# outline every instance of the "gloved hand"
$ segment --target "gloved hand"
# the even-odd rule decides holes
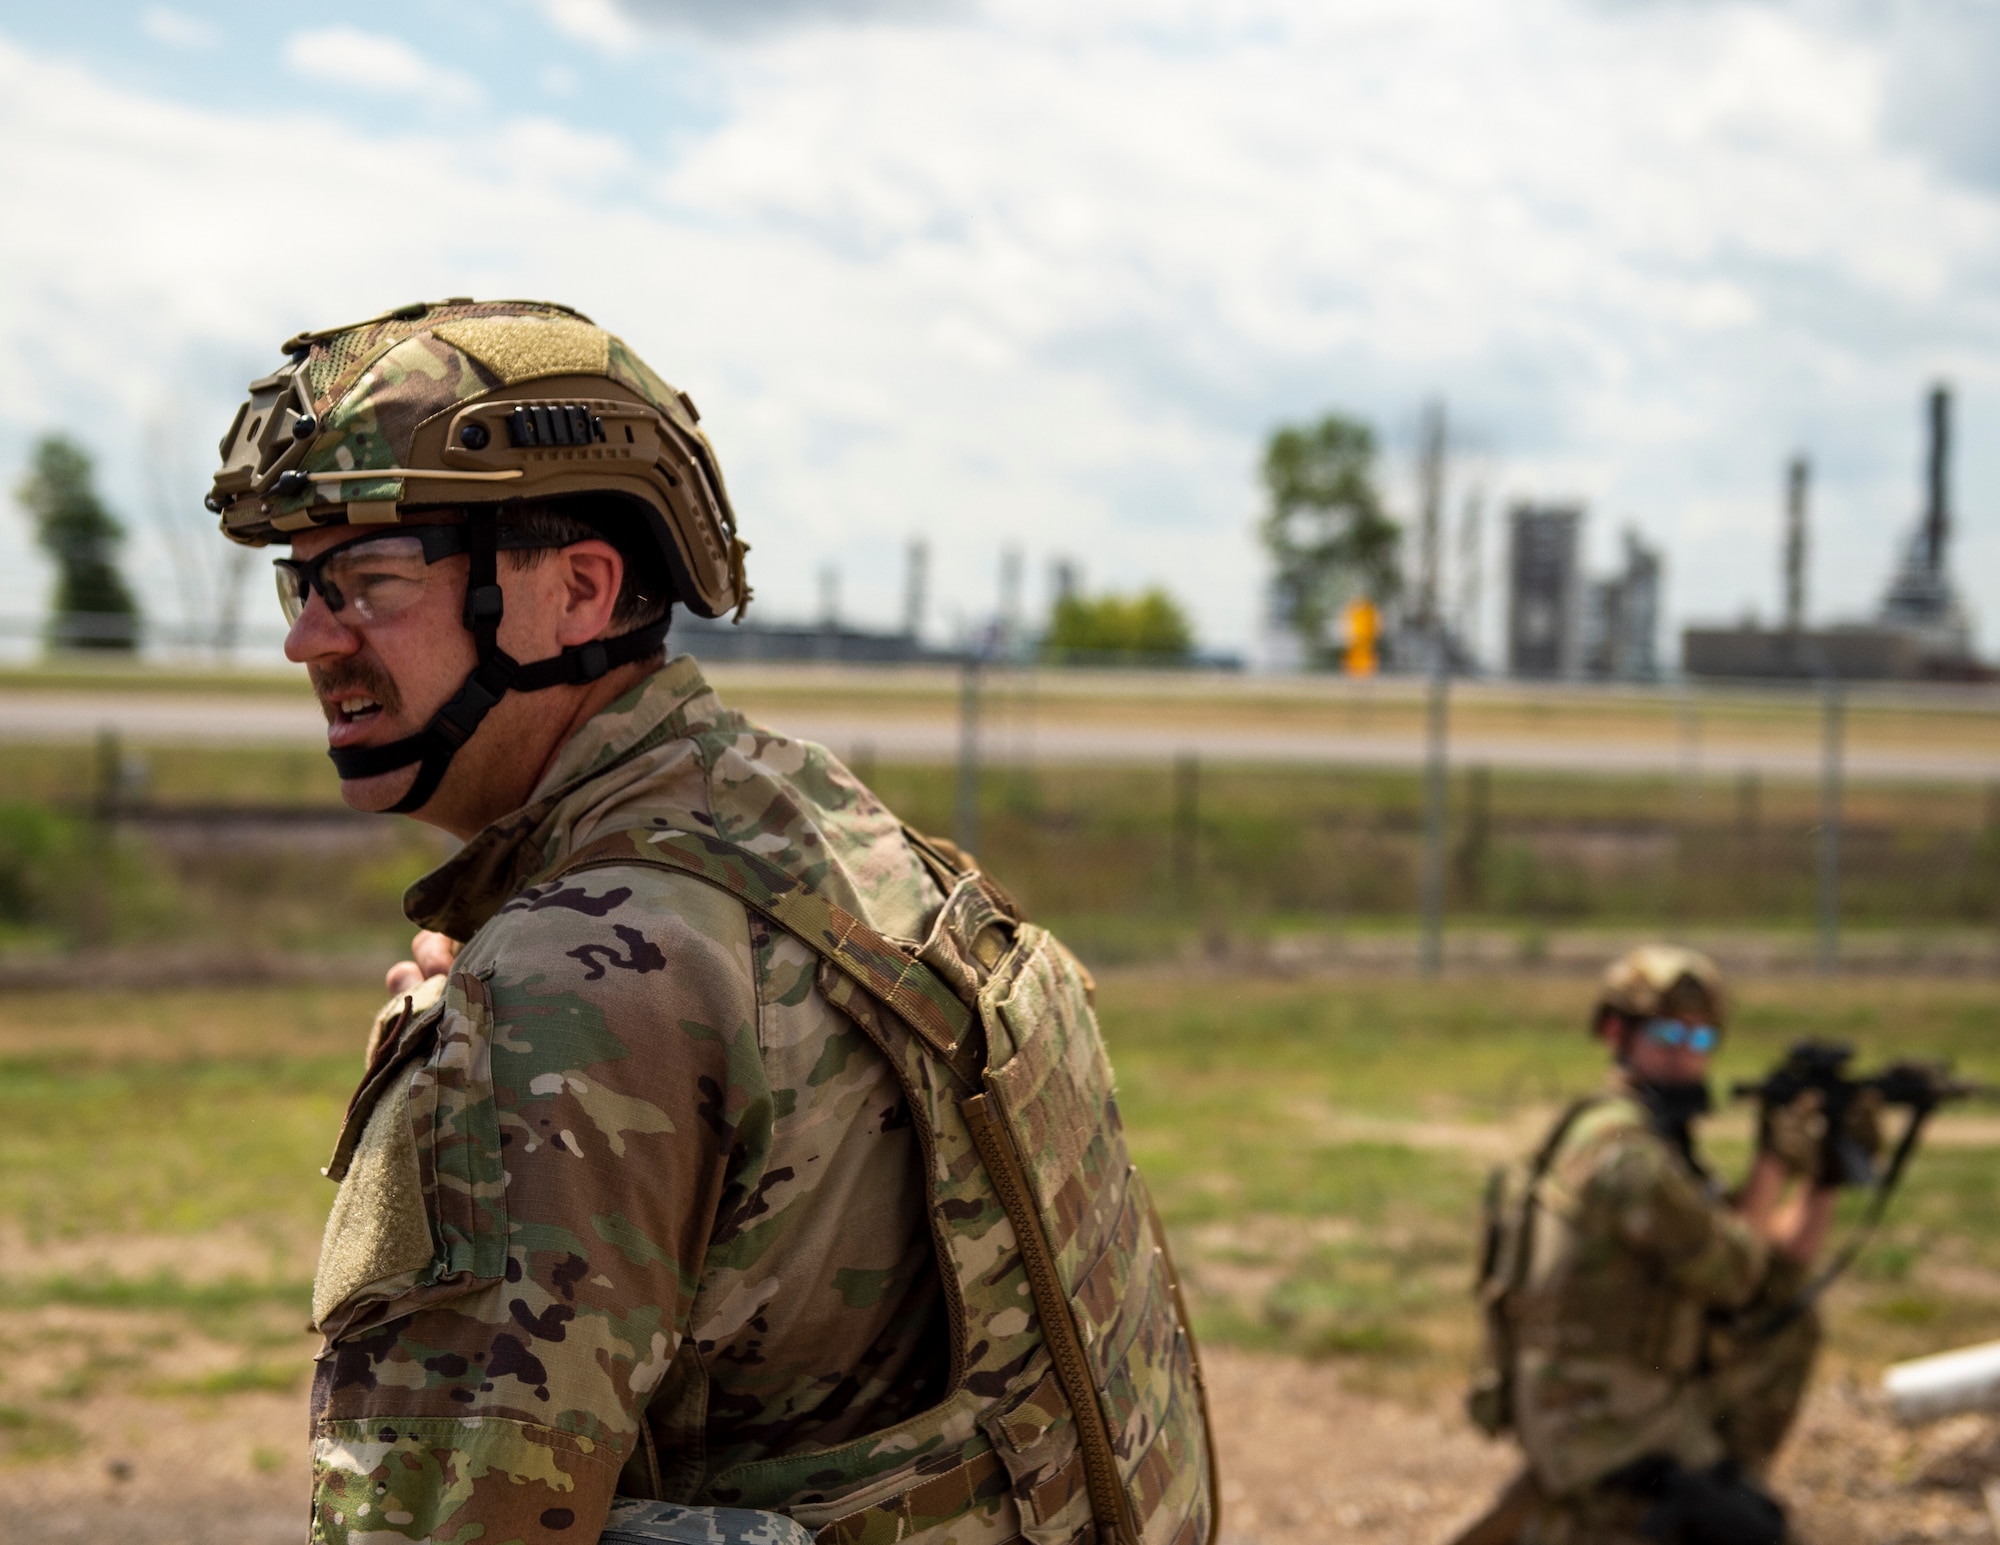
[[[1819,1182],[1824,1185],[1867,1183],[1872,1178],[1874,1162],[1882,1147],[1882,1116],[1884,1101],[1881,1091],[1874,1087],[1864,1087],[1855,1093],[1842,1115],[1837,1132],[1829,1135]]]
[[[1818,1177],[1826,1165],[1827,1129],[1823,1093],[1817,1089],[1807,1089],[1782,1106],[1766,1105],[1760,1112],[1758,1152],[1771,1155],[1793,1176]]]

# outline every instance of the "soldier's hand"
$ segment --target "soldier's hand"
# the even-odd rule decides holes
[[[1820,1172],[1828,1128],[1822,1093],[1816,1089],[1807,1089],[1782,1106],[1768,1106],[1761,1112],[1758,1139],[1759,1151],[1772,1156],[1790,1173],[1796,1176],[1814,1176]]]
[[[1841,1137],[1872,1162],[1878,1156],[1883,1145],[1882,1120],[1884,1101],[1880,1089],[1865,1086],[1855,1096],[1844,1113],[1841,1126]]]
[[[396,963],[385,973],[385,984],[392,997],[372,1026],[364,1052],[364,1063],[371,1065],[384,1036],[399,1019],[403,998],[415,992],[426,980],[449,973],[459,948],[458,942],[440,933],[426,930],[417,933],[412,940],[412,958]]]
[[[458,942],[440,933],[425,930],[417,933],[412,940],[412,957],[391,967],[385,977],[385,984],[392,995],[401,995],[411,992],[427,978],[445,974],[450,971],[459,947]]]

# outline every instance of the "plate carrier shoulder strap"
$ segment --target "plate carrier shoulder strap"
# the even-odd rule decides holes
[[[751,1505],[778,1507],[817,1527],[820,1545],[866,1545],[908,1539],[1011,1490],[1028,1538],[1109,1545],[1215,1545],[1220,1529],[1212,1429],[1188,1317],[1157,1214],[1125,1144],[1085,968],[955,848],[904,827],[904,833],[947,899],[917,950],[886,937],[771,859],[714,835],[662,829],[617,832],[580,849],[557,873],[636,865],[674,871],[723,890],[820,955],[819,988],[879,1046],[902,1082],[928,1163],[932,1227],[953,1327],[952,1391],[942,1406],[893,1431],[918,1446],[942,1445],[916,1472],[921,1482],[886,1494],[864,1485],[842,1493],[867,1496],[867,1506],[834,1516],[774,1493]],[[967,1341],[988,1347],[995,1327],[1017,1323],[1024,1297],[1035,1309],[1003,1385],[984,1367],[968,1389]],[[1012,1260],[955,1248],[984,1209],[988,1229],[1005,1219],[1017,1247]],[[925,1420],[956,1409],[977,1432],[956,1468],[943,1468],[952,1449]],[[802,1455],[799,1474],[826,1474],[828,1453]]]

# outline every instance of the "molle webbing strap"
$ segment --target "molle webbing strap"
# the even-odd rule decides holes
[[[633,864],[675,870],[724,890],[798,939],[899,1016],[928,1048],[949,1063],[975,1026],[973,1014],[942,976],[788,873],[735,843],[696,833],[636,829],[589,844],[549,878],[594,868]],[[1012,1226],[1055,1374],[1074,1418],[1099,1545],[1137,1545],[1141,1538],[1117,1464],[1115,1443],[1091,1377],[1088,1360],[1018,1154],[990,1094],[964,1100],[958,1108]],[[990,1453],[901,1496],[837,1520],[819,1532],[824,1545],[849,1545],[867,1537],[884,1513],[909,1513],[913,1500],[932,1490],[972,1493],[989,1480]],[[969,872],[924,842],[918,848],[942,884],[939,866],[963,878]],[[886,1539],[904,1539],[909,1517],[901,1516]]]
[[[952,1469],[925,1480],[912,1489],[831,1521],[816,1532],[817,1545],[864,1545],[864,1541],[903,1540],[936,1522],[964,1514],[980,1499],[1005,1491],[1008,1481],[1004,1463],[991,1449]]]
[[[1512,1258],[1508,1263],[1508,1279],[1498,1287],[1501,1299],[1510,1299],[1525,1287],[1531,1263],[1534,1219],[1541,1206],[1541,1190],[1560,1150],[1581,1116],[1605,1102],[1602,1095],[1593,1095],[1576,1100],[1566,1109],[1530,1161],[1520,1202],[1516,1244]]]
[[[1525,1285],[1534,1215],[1541,1207],[1541,1191],[1566,1140],[1586,1113],[1606,1103],[1604,1095],[1591,1095],[1576,1100],[1566,1109],[1530,1162],[1524,1193],[1521,1200],[1521,1245],[1514,1260],[1512,1280],[1506,1285],[1509,1292],[1515,1292]]]
[[[971,1010],[930,967],[914,959],[843,908],[810,890],[805,883],[758,855],[724,839],[684,831],[636,829],[614,834],[584,847],[556,873],[564,874],[622,863],[672,869],[724,890],[798,939],[904,1020],[932,1052],[948,1060],[954,1056],[974,1024]]]
[[[1014,922],[1022,922],[1027,919],[1015,899],[996,880],[978,868],[971,856],[951,844],[930,836],[905,823],[899,829],[941,890],[950,895],[958,882],[968,876],[974,877],[981,892],[1001,915]]]

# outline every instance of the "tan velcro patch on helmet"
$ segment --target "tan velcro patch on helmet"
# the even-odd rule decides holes
[[[1685,991],[1690,985],[1701,1004],[1692,1011],[1709,1014],[1720,1027],[1727,1010],[1720,972],[1707,956],[1684,947],[1654,944],[1635,948],[1606,968],[1592,1022],[1606,1009],[1641,1018],[1683,1012]]]
[[[525,316],[490,316],[466,318],[437,324],[431,330],[438,339],[474,358],[504,385],[564,374],[607,374],[609,362],[610,335],[597,327],[565,318]]]

